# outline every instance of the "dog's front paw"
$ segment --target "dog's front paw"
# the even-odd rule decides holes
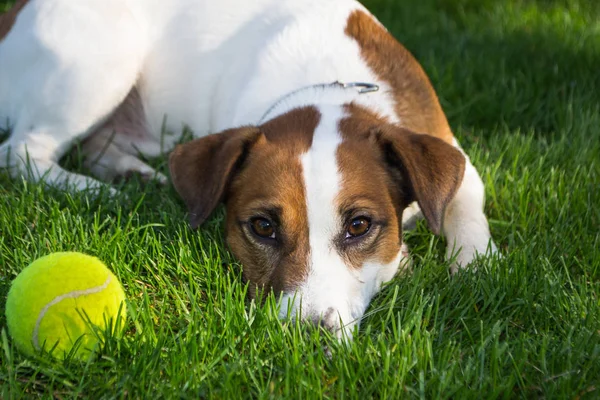
[[[499,254],[497,247],[491,239],[488,243],[477,245],[464,245],[458,248],[459,249],[449,247],[447,251],[447,259],[454,260],[450,266],[451,273],[454,274],[460,270],[469,267],[474,269],[474,266],[470,264],[479,257],[485,257]]]

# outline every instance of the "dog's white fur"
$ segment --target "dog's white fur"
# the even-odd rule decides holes
[[[328,239],[338,220],[333,207],[339,178],[334,155],[339,139],[337,124],[342,115],[339,105],[349,98],[397,123],[388,86],[375,75],[361,58],[358,44],[343,32],[348,16],[353,10],[365,8],[353,0],[251,0],[169,0],[33,0],[24,7],[11,31],[0,44],[0,121],[7,121],[12,134],[0,147],[0,167],[8,167],[14,176],[24,175],[59,186],[69,184],[80,190],[101,187],[95,179],[63,170],[56,162],[77,140],[85,138],[105,121],[135,85],[139,89],[150,132],[154,137],[127,151],[126,137],[102,154],[92,137],[88,143],[87,154],[101,158],[100,164],[91,166],[94,173],[102,179],[110,179],[131,171],[153,174],[153,169],[134,157],[137,150],[151,156],[171,149],[179,137],[175,134],[160,138],[164,123],[167,131],[177,133],[186,125],[198,136],[242,125],[258,123],[268,109],[285,95],[303,87],[340,80],[376,82],[381,88],[377,94],[361,96],[340,89],[304,91],[277,105],[270,118],[303,104],[319,104],[322,116],[313,147],[302,159],[308,202],[312,270],[309,277],[298,293],[285,293],[284,301],[304,317],[324,317],[328,325],[340,328],[340,319],[348,325],[347,334],[362,315],[370,299],[382,283],[394,275],[402,258],[402,253],[388,266],[365,264],[356,277],[333,250],[327,247]],[[487,221],[482,211],[484,190],[480,177],[468,159],[462,185],[445,213],[444,233],[448,239],[448,256],[459,250],[455,266],[467,265],[479,253],[485,253],[491,243]],[[104,143],[109,132],[96,133]]]

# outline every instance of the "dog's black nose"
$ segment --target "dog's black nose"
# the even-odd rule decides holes
[[[334,308],[330,307],[320,315],[312,317],[312,322],[316,325],[328,330],[334,332],[337,326],[336,322],[337,320],[337,314]]]

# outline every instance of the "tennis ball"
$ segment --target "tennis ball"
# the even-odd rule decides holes
[[[98,258],[75,252],[60,252],[50,254],[36,260],[24,269],[13,281],[6,302],[6,315],[9,332],[18,348],[27,355],[32,355],[43,349],[51,352],[53,356],[63,359],[72,351],[75,358],[84,359],[89,358],[99,341],[99,334],[109,329],[120,331],[125,323],[125,296],[119,281]]]

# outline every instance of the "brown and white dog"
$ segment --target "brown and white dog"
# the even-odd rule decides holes
[[[99,181],[61,169],[56,161],[80,138],[91,172],[103,181],[133,172],[165,180],[136,155],[154,156],[175,146],[178,135],[161,136],[162,128],[175,133],[187,125],[199,139],[176,147],[169,158],[172,182],[187,205],[193,227],[201,225],[221,201],[227,205],[226,238],[234,254],[241,262],[252,289],[263,287],[281,295],[281,314],[320,322],[340,336],[350,336],[380,285],[392,278],[408,255],[402,240],[402,223],[422,212],[432,231],[446,235],[449,258],[457,254],[453,269],[469,264],[477,254],[495,250],[483,210],[484,188],[479,175],[454,138],[433,89],[417,61],[355,0],[170,0],[22,0],[0,19],[0,118],[13,133],[0,148],[0,163],[13,174],[81,190],[100,187]]]

